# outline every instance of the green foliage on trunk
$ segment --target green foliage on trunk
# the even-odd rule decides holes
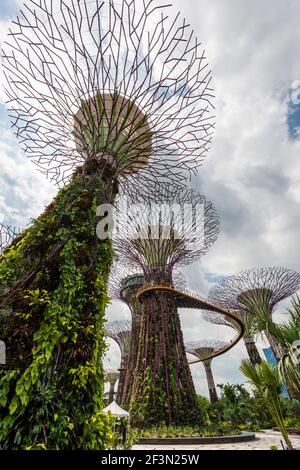
[[[154,292],[143,299],[143,311],[141,319],[139,348],[134,378],[130,410],[133,424],[139,426],[176,425],[200,425],[201,418],[197,402],[195,390],[185,351],[180,323],[175,297],[171,294]]]
[[[102,449],[108,446],[112,438],[109,418],[102,414],[104,378],[101,359],[105,349],[103,334],[104,311],[109,299],[106,294],[108,277],[113,256],[111,240],[99,241],[96,235],[96,207],[106,200],[105,188],[95,173],[77,172],[70,184],[60,191],[56,199],[46,210],[0,258],[0,308],[11,311],[7,321],[1,325],[1,337],[7,345],[7,365],[0,370],[0,448],[5,449]]]

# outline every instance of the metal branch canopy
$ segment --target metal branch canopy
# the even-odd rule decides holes
[[[0,223],[0,257],[7,246],[8,247],[11,244],[14,239],[18,234],[18,232],[16,228],[8,225],[4,225]]]
[[[104,332],[107,337],[114,339],[117,343],[121,351],[121,355],[128,353],[130,347],[131,325],[131,321],[115,321],[109,322],[104,325]]]
[[[141,3],[133,0],[109,1],[96,0],[60,1],[58,11],[53,0],[29,0],[11,28],[3,52],[3,62],[10,115],[13,126],[27,154],[41,170],[58,182],[66,182],[76,169],[89,159],[96,159],[113,170],[115,177],[121,185],[130,177],[129,191],[143,187],[143,194],[153,181],[179,183],[201,163],[209,148],[214,127],[213,116],[213,94],[210,71],[201,45],[187,22],[178,15],[170,19],[170,5],[163,6],[152,0],[145,0]]]
[[[137,212],[133,209],[131,214],[119,223],[118,230],[114,236],[114,243],[121,260],[141,268],[145,275],[145,282],[153,279],[156,274],[156,282],[163,279],[171,281],[174,266],[188,265],[205,254],[216,240],[219,232],[219,218],[211,202],[207,201],[204,196],[199,194],[193,190],[185,190],[171,197],[164,196],[164,204],[158,205],[149,204],[137,205]]]
[[[186,343],[185,346],[186,352],[195,356],[202,361],[208,360],[213,358],[215,354],[222,350],[227,349],[228,343],[221,341],[209,339],[202,339],[192,342]]]
[[[300,274],[290,269],[281,267],[265,267],[261,268],[257,268],[239,273],[225,278],[224,281],[212,288],[209,294],[209,299],[225,308],[254,312],[262,308],[271,315],[276,304],[295,293],[300,287]]]

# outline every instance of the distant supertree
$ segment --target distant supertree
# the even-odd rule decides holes
[[[108,398],[108,403],[110,403],[114,401],[115,389],[115,385],[117,381],[119,378],[120,373],[118,370],[110,369],[106,369],[104,375],[105,381],[108,382],[109,382],[110,386]]]
[[[120,404],[123,396],[125,383],[126,379],[126,374],[128,367],[130,351],[131,340],[131,336],[132,322],[124,320],[122,321],[115,321],[107,322],[104,326],[104,332],[106,336],[116,341],[120,349],[121,355],[121,359],[119,380],[116,400],[118,404]]]
[[[4,225],[0,223],[0,256],[1,256],[3,252],[11,243],[16,237],[19,233],[17,229],[16,228],[9,225]]]
[[[24,9],[11,25],[2,55],[9,111],[13,128],[26,154],[41,170],[60,184],[66,184],[55,200],[24,235],[22,244],[1,263],[1,288],[9,288],[9,293],[0,297],[0,308],[13,308],[24,316],[15,316],[7,335],[7,375],[3,383],[10,382],[10,397],[0,414],[0,446],[24,448],[35,442],[43,443],[49,448],[105,447],[105,433],[96,426],[87,437],[86,423],[99,416],[103,394],[103,371],[99,365],[104,351],[104,342],[101,334],[107,295],[106,287],[113,257],[111,241],[105,236],[99,240],[94,231],[99,220],[95,209],[106,204],[114,202],[118,192],[138,193],[160,197],[151,190],[156,182],[173,192],[177,184],[182,185],[201,163],[209,148],[213,131],[211,75],[199,42],[185,20],[173,15],[169,5],[161,5],[155,0],[145,0],[142,5],[134,0],[67,0],[56,2],[52,0],[25,0]],[[56,403],[46,411],[47,423],[37,409],[40,398],[40,383],[56,391]],[[52,436],[55,425],[54,417],[62,411],[73,419],[74,427]],[[74,379],[74,370],[78,372],[83,369],[91,373],[86,387]],[[18,391],[22,385],[26,392],[26,410],[20,398]],[[38,292],[42,297],[33,307],[31,296]],[[35,377],[28,390],[27,376]],[[16,445],[13,437],[17,434],[22,436]],[[37,416],[34,423],[28,417],[32,415]]]
[[[132,393],[133,382],[132,378],[135,374],[136,364],[138,353],[140,328],[140,324],[142,312],[142,305],[137,299],[136,295],[138,290],[145,284],[144,275],[140,272],[138,273],[117,263],[116,262],[111,272],[109,280],[109,293],[112,298],[125,302],[131,311],[132,321],[131,340],[129,357],[125,380],[124,381],[123,393],[119,402],[123,407],[128,407]],[[186,288],[186,283],[183,274],[178,271],[173,274],[173,282],[176,287],[182,289]]]
[[[261,268],[257,268],[242,272],[226,278],[218,285],[212,288],[209,294],[210,299],[221,306],[231,309],[246,312],[254,316],[267,316],[271,317],[277,304],[297,291],[300,287],[300,274],[290,269],[279,267],[265,267]],[[274,355],[278,362],[282,353],[276,342],[266,329],[265,333],[272,349]]]
[[[250,360],[253,365],[259,364],[261,361],[261,357],[259,353],[258,349],[256,345],[253,333],[253,315],[248,311],[235,311],[231,312],[242,321],[245,327],[245,332],[243,338],[246,349]],[[222,315],[215,312],[203,311],[202,316],[204,319],[210,323],[215,324],[227,326],[234,329],[234,330],[238,331],[238,328],[235,322],[231,321],[230,317],[226,317]]]
[[[133,205],[129,205],[127,218],[120,220],[114,237],[115,245],[121,261],[128,263],[133,267],[139,267],[143,271],[145,278],[145,283],[159,282],[172,284],[172,276],[175,268],[193,263],[196,260],[205,255],[217,238],[219,233],[219,218],[211,202],[207,201],[204,196],[193,190],[184,190],[174,195],[165,194],[161,204],[156,205],[137,199],[133,200]],[[140,210],[139,204],[143,204]]]
[[[202,361],[206,374],[210,399],[211,403],[218,401],[218,397],[211,368],[212,356],[218,351],[226,347],[227,343],[215,340],[209,340],[205,339],[192,342],[185,344],[186,352],[191,354],[195,356]]]
[[[192,191],[188,191],[178,194],[176,198],[166,199],[163,206],[154,205],[144,206],[138,213],[129,211],[127,223],[120,227],[114,241],[120,260],[142,269],[146,285],[155,287],[142,296],[143,309],[141,321],[139,349],[131,403],[131,414],[137,419],[146,421],[151,424],[164,420],[167,424],[178,424],[195,422],[198,418],[195,389],[186,357],[174,290],[174,285],[172,277],[175,267],[190,263],[204,255],[217,237],[219,228],[219,220],[211,203],[206,201],[204,197]],[[154,290],[156,285],[169,286],[168,291]],[[166,405],[163,411],[161,404],[163,399]],[[144,416],[138,411],[143,407]]]
[[[137,300],[136,295],[137,291],[144,283],[144,277],[142,273],[135,272],[129,269],[122,269],[122,265],[116,264],[112,270],[110,277],[109,288],[109,292],[112,298],[119,300],[126,303],[130,310],[132,319],[131,326],[131,331],[129,353],[127,368],[124,372],[124,377],[122,390],[120,390],[119,399],[118,403],[124,407],[128,408],[128,399],[131,395],[133,379],[132,378],[135,370],[138,350],[141,314],[142,310],[141,303]]]

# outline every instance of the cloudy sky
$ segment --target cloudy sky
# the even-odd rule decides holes
[[[216,132],[210,154],[193,183],[215,204],[221,219],[221,234],[208,255],[185,271],[188,288],[205,296],[210,287],[219,277],[252,267],[266,265],[281,265],[300,270],[300,251],[298,247],[300,236],[300,104],[300,66],[299,61],[300,39],[300,2],[295,0],[189,0],[173,0],[174,10],[179,9],[195,29],[205,48],[207,57],[212,69],[217,99],[216,116]],[[10,128],[10,121],[4,105],[4,94],[0,89],[0,222],[23,227],[40,214],[46,204],[50,202],[57,190],[24,156]],[[223,327],[211,326],[200,319],[200,312],[183,310],[180,314],[186,341],[202,338],[231,339],[233,332]],[[242,342],[229,353],[214,360],[213,367],[216,382],[244,382],[238,369],[241,358],[246,355]],[[9,19],[15,17],[22,0],[0,0],[0,42],[4,39]],[[126,305],[114,302],[108,309],[108,320],[131,318]],[[203,367],[199,364],[191,367],[198,392],[207,396]],[[119,353],[116,344],[112,344],[105,362],[108,367],[118,367]],[[284,307],[279,305],[277,320],[282,320]]]

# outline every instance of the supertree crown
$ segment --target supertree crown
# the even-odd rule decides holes
[[[263,267],[242,272],[226,278],[219,284],[213,287],[209,293],[209,299],[219,305],[229,309],[254,312],[262,309],[266,311],[271,315],[276,304],[296,292],[300,287],[300,274],[290,269],[281,267]]]
[[[0,223],[0,256],[2,255],[4,250],[8,247],[17,236],[19,232],[16,228],[9,225],[4,225]]]
[[[95,160],[110,168],[120,184],[130,176],[130,188],[143,188],[143,194],[156,181],[180,182],[199,166],[209,149],[214,128],[211,77],[204,51],[187,22],[177,14],[171,19],[171,5],[161,5],[155,0],[119,0],[65,0],[56,3],[52,0],[27,0],[24,10],[12,24],[3,50],[3,61],[9,109],[13,127],[27,154],[41,170],[58,182],[66,182],[76,168],[89,160]]]
[[[107,322],[104,326],[104,334],[108,337],[115,340],[119,347],[122,355],[128,353],[130,349],[131,329],[131,321],[115,321]]]
[[[120,260],[141,268],[145,275],[145,281],[154,280],[157,275],[158,281],[162,272],[171,280],[174,266],[186,265],[191,263],[205,254],[217,238],[219,231],[219,219],[212,203],[206,201],[205,197],[192,190],[186,190],[178,193],[176,197],[166,197],[163,204],[137,204],[133,206],[126,218],[121,220],[118,225],[118,230],[114,235],[115,247],[119,255]]]
[[[115,384],[119,377],[120,373],[118,370],[112,369],[107,369],[104,371],[104,375],[105,381],[110,383],[111,384]]]
[[[238,324],[233,320],[229,317],[224,316],[215,312],[206,311],[202,311],[202,318],[206,321],[212,324],[223,325],[232,328],[237,331],[239,331]],[[252,321],[253,315],[249,311],[241,310],[231,310],[231,314],[238,318],[243,322],[245,329],[245,336],[251,333],[252,325]]]
[[[202,361],[202,360],[206,360],[213,356],[217,352],[223,349],[228,346],[228,343],[216,340],[203,339],[201,340],[195,341],[187,343],[185,345],[186,352],[193,355]]]

